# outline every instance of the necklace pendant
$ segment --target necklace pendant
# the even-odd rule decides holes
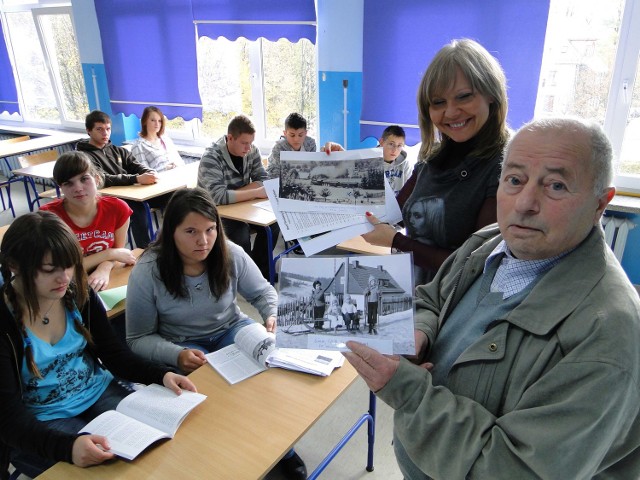
[[[46,316],[45,315],[42,319],[42,323],[45,325],[48,325],[50,323],[50,319]]]

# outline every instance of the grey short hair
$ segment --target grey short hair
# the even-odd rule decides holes
[[[518,137],[521,132],[549,131],[549,130],[562,132],[568,135],[579,133],[584,133],[590,140],[589,148],[591,152],[590,164],[594,175],[593,185],[595,195],[599,197],[612,185],[614,172],[613,161],[613,152],[611,144],[602,127],[594,121],[571,117],[560,117],[558,118],[547,118],[532,120],[521,127],[506,146],[502,162],[503,166],[508,156],[511,143]]]

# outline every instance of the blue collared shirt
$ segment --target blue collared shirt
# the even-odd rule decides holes
[[[485,274],[489,266],[496,258],[500,258],[500,262],[490,288],[490,292],[502,292],[505,299],[520,292],[537,279],[556,265],[569,251],[547,259],[531,260],[523,260],[515,258],[510,251],[504,239],[496,247],[488,257],[485,262],[484,270]]]

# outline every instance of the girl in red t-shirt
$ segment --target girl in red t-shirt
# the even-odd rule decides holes
[[[64,197],[40,207],[56,214],[72,229],[81,245],[84,254],[83,265],[89,275],[88,280],[90,286],[97,291],[107,288],[111,270],[119,262],[127,264],[135,264],[135,258],[130,250],[125,247],[129,222],[132,211],[124,201],[114,197],[103,197],[98,194],[98,188],[102,185],[103,177],[85,153],[77,151],[63,153],[56,162],[53,173],[54,178]]]

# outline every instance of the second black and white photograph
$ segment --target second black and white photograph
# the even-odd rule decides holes
[[[414,325],[413,278],[406,272],[412,272],[411,255],[403,253],[385,256],[315,257],[307,258],[283,258],[280,273],[276,344],[280,348],[298,348],[336,350],[347,350],[345,342],[353,340],[363,343],[385,354],[415,354]]]

